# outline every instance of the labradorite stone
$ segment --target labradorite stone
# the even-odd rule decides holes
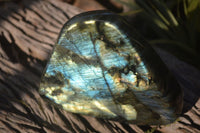
[[[125,121],[138,124],[166,124],[172,122],[177,118],[177,114],[180,113],[182,105],[182,93],[178,84],[159,57],[149,45],[133,30],[129,26],[125,20],[119,16],[109,12],[103,11],[97,11],[95,12],[89,12],[81,14],[73,18],[65,24],[61,31],[60,35],[56,44],[52,55],[48,63],[40,84],[40,92],[61,106],[67,111],[106,119],[116,120],[121,122]]]

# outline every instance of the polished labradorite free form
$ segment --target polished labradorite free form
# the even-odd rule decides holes
[[[169,73],[160,59],[150,47],[141,43],[136,39],[139,39],[134,31],[130,30],[126,22],[120,17],[112,13],[103,11],[96,12],[92,12],[84,13],[73,18],[65,24],[61,32],[41,82],[40,88],[40,92],[68,111],[85,115],[89,115],[101,118],[122,121],[126,121],[141,124],[165,124],[174,121],[176,118],[176,113],[181,109],[181,92],[179,87],[175,80],[170,76],[170,81],[164,76],[169,75]],[[155,61],[148,61],[148,58]],[[166,88],[170,86],[172,88]],[[163,88],[163,83],[165,84]]]

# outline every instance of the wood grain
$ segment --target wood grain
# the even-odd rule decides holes
[[[184,107],[182,116],[180,117],[178,121],[166,126],[161,126],[157,127],[148,125],[144,126],[139,126],[132,124],[121,123],[99,119],[91,117],[78,115],[64,111],[60,108],[50,103],[46,98],[39,95],[38,90],[41,74],[51,53],[59,33],[64,23],[73,16],[83,11],[60,1],[50,0],[37,0],[29,1],[25,0],[18,4],[10,2],[0,8],[0,88],[0,132],[18,132],[41,132],[55,133],[82,132],[105,132],[103,133],[116,132],[122,133],[125,132],[143,132],[156,130],[154,132],[192,132],[196,133],[200,131],[200,71],[185,63],[161,49],[155,48],[169,68],[174,74],[184,90]]]

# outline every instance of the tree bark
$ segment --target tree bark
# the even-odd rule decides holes
[[[164,51],[158,48],[155,48],[158,53],[166,64],[176,77],[184,91],[184,106],[182,116],[175,122],[169,125],[156,127],[147,125],[145,126],[139,126],[132,124],[128,124],[105,120],[87,116],[79,115],[67,112],[56,106],[46,98],[38,94],[38,89],[42,72],[51,53],[59,33],[64,23],[73,16],[82,12],[82,11],[61,1],[49,0],[35,0],[29,1],[25,0],[20,4],[12,3],[12,2],[5,4],[0,10],[0,132],[46,132],[50,133],[81,132],[102,132],[106,133],[113,132],[144,132],[148,131],[165,132],[200,132],[200,81],[200,71],[189,65],[179,60],[175,57]]]

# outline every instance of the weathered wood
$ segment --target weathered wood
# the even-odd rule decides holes
[[[91,117],[78,115],[64,111],[58,107],[53,105],[46,99],[38,94],[38,89],[41,75],[47,61],[54,45],[61,28],[68,19],[82,11],[63,2],[52,0],[30,1],[24,0],[20,6],[13,3],[6,4],[5,6],[0,9],[0,132],[70,132],[144,132],[148,130],[153,130],[154,126],[140,126],[98,119]],[[200,72],[191,66],[177,59],[166,52],[156,48],[157,51],[177,78],[181,85],[184,91],[184,107],[183,114],[178,121],[169,125],[155,128],[157,132],[200,132],[200,90]]]

